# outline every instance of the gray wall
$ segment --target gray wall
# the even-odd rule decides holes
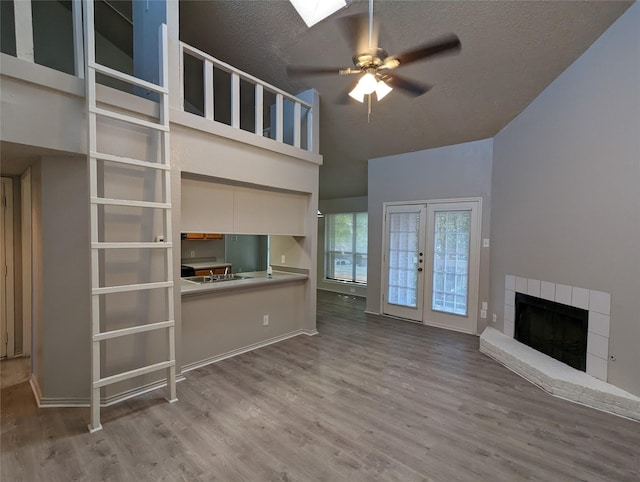
[[[34,373],[44,396],[48,401],[86,399],[89,388],[89,346],[90,274],[87,268],[90,259],[89,242],[87,164],[84,158],[61,157],[57,158],[43,158],[33,188],[39,190],[35,198],[34,217],[39,225],[34,231],[34,284],[37,284],[34,314]]]
[[[377,313],[381,312],[381,276],[383,208],[383,202],[428,200],[473,197],[482,197],[482,215],[481,238],[488,238],[490,227],[490,204],[493,139],[488,139],[461,144],[369,160],[368,190],[369,234],[368,285],[366,310]],[[489,248],[480,248],[480,267],[479,303],[489,299]],[[480,318],[478,305],[478,332],[482,331],[486,325],[486,320]]]
[[[330,280],[325,280],[324,254],[325,240],[325,228],[324,217],[318,218],[318,245],[317,272],[318,288],[323,290],[349,294],[364,297],[367,295],[367,287],[353,284]],[[361,197],[341,198],[325,200],[319,201],[319,209],[323,214],[361,212],[367,212],[368,208],[368,201],[366,195]]]
[[[608,364],[609,382],[640,395],[640,349],[640,214],[640,55],[640,4],[636,3],[577,60],[514,120],[495,137],[492,204],[491,310],[497,312],[502,327],[505,273],[612,293],[609,353],[617,358]]]

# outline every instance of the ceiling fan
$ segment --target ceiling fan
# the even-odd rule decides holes
[[[456,53],[461,50],[461,42],[455,34],[449,34],[396,55],[389,55],[387,51],[379,47],[377,43],[378,28],[373,19],[373,0],[369,0],[368,29],[368,42],[367,38],[367,16],[362,14],[357,14],[340,19],[343,29],[357,52],[352,58],[354,67],[341,68],[300,66],[291,66],[287,67],[288,74],[293,77],[332,74],[346,75],[355,74],[362,74],[355,87],[348,93],[350,97],[360,102],[364,102],[364,97],[368,96],[369,108],[374,91],[378,101],[385,97],[394,87],[411,96],[416,97],[426,93],[431,87],[426,84],[405,78],[397,75],[394,70],[419,61],[445,54]]]

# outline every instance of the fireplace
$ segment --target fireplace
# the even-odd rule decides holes
[[[608,351],[609,338],[611,299],[610,294],[605,292],[541,280],[531,279],[513,275],[505,275],[505,296],[503,333],[510,337],[515,339],[515,299],[516,293],[524,294],[547,301],[555,302],[570,307],[579,308],[588,312],[588,321],[586,351],[586,373],[603,381],[607,381],[609,350]]]
[[[586,371],[587,340],[588,328],[588,310],[516,292],[515,297],[515,323],[514,338],[519,341],[578,370]]]

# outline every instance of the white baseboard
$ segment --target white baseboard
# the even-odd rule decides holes
[[[270,345],[300,335],[313,336],[319,333],[316,329],[309,330],[305,329],[300,329],[289,333],[275,337],[238,349],[193,363],[182,367],[182,374],[176,376],[176,381],[179,382],[185,380],[184,373],[207,365]],[[29,381],[36,402],[39,408],[59,408],[90,407],[90,398],[44,398],[36,378],[32,374]],[[166,379],[161,381],[155,382],[111,396],[101,400],[101,407],[107,407],[141,395],[167,386]]]
[[[275,337],[259,342],[215,356],[204,359],[200,361],[185,365],[181,368],[183,373],[199,368],[245,353],[279,342],[289,339],[302,334],[312,336],[318,333],[316,329],[312,330],[299,329],[289,333]]]
[[[30,379],[30,384],[36,402],[39,408],[69,408],[90,407],[90,402],[89,398],[43,398],[36,378],[32,375]],[[155,382],[111,396],[101,400],[100,407],[107,407],[141,395],[167,386],[166,380]],[[180,382],[186,379],[183,375],[176,375],[176,382]]]

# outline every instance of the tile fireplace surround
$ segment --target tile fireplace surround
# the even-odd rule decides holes
[[[582,288],[507,275],[505,280],[504,328],[502,333],[490,327],[483,332],[480,338],[480,351],[493,358],[515,372],[553,395],[605,411],[640,421],[640,398],[607,383],[607,367],[610,319],[610,294]],[[514,339],[515,315],[515,296],[516,292],[588,310],[587,373],[575,369],[519,342]]]

